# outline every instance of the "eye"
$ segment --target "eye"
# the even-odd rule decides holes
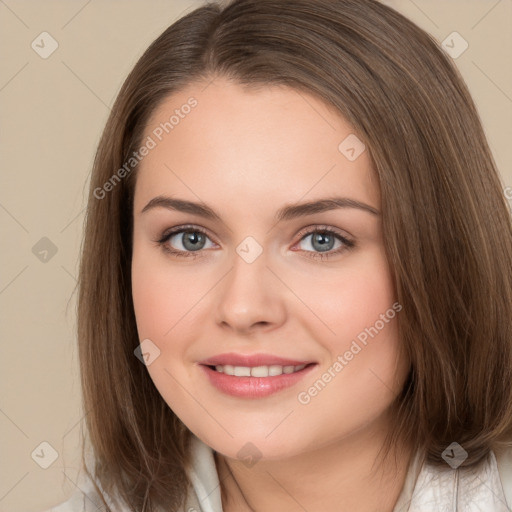
[[[313,229],[309,228],[310,231],[298,233],[301,238],[299,245],[310,237],[310,241],[304,245],[314,248],[313,251],[307,250],[304,251],[308,253],[308,257],[323,259],[325,259],[339,254],[354,247],[355,243],[334,229],[325,226],[321,227],[317,226]],[[340,244],[336,250],[332,250],[337,240]],[[318,250],[320,252],[314,252]]]
[[[174,228],[170,231],[166,231],[156,242],[161,246],[164,251],[178,257],[195,257],[199,256],[202,250],[211,247],[205,247],[205,242],[210,239],[208,234],[204,229],[191,225],[189,226],[181,226]],[[355,243],[334,229],[326,226],[316,226],[308,231],[304,230],[299,233],[300,238],[299,245],[311,237],[310,242],[304,245],[311,247],[313,251],[303,247],[299,250],[309,253],[308,257],[321,259],[325,259],[339,254],[354,247]],[[333,250],[336,241],[339,242],[338,248]],[[178,247],[172,247],[176,243]]]
[[[196,257],[196,253],[208,247],[205,247],[205,241],[210,238],[207,233],[202,229],[195,226],[182,226],[169,231],[165,232],[159,240],[156,242],[161,245],[164,251],[179,257]],[[174,248],[171,244],[171,242],[178,245],[178,248]]]

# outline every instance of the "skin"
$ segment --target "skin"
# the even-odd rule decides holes
[[[195,83],[167,98],[155,111],[147,124],[145,138],[192,96],[199,103],[140,163],[135,191],[132,278],[134,308],[140,340],[151,339],[161,353],[146,369],[166,402],[194,434],[215,450],[225,512],[250,510],[267,511],[391,511],[402,488],[410,453],[399,457],[397,467],[384,464],[379,472],[373,464],[390,426],[389,407],[404,382],[410,364],[398,353],[397,314],[306,406],[298,401],[298,392],[306,391],[347,350],[358,334],[375,323],[396,301],[390,270],[383,246],[381,217],[356,208],[341,208],[276,223],[272,216],[282,206],[338,195],[360,201],[380,211],[380,192],[367,150],[351,162],[337,148],[354,130],[339,113],[314,96],[285,87],[267,86],[252,91],[220,76],[211,83]],[[266,353],[319,363],[300,383],[265,398],[250,399],[228,396],[215,389],[197,365],[199,361],[224,352]],[[186,224],[203,228],[209,234],[195,257],[177,257],[165,252],[157,241],[165,230]],[[331,227],[356,244],[327,259],[315,258],[320,252],[311,235],[297,236],[303,228]],[[140,213],[150,200],[159,195],[206,203],[221,217],[221,221],[159,207]],[[249,264],[235,250],[248,235],[255,239],[264,252]],[[250,467],[236,455],[250,441],[262,456]],[[181,233],[166,241],[167,246],[186,252]],[[345,245],[335,240],[330,253]]]

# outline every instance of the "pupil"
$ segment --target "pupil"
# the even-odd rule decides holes
[[[331,249],[332,249],[332,241],[333,243],[332,237],[330,234],[322,233],[318,233],[313,239],[313,245],[315,245],[315,243],[320,243],[319,247],[314,247],[321,250],[322,251],[327,251]],[[331,238],[331,243],[330,245],[328,239]]]
[[[197,250],[197,246],[199,242],[199,245],[203,236],[201,233],[193,232],[188,232],[184,238],[184,245],[187,249],[192,250]]]

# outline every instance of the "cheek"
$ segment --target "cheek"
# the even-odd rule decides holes
[[[134,244],[132,264],[132,292],[137,329],[140,340],[150,339],[159,349],[158,356],[146,367],[154,384],[168,405],[183,418],[188,418],[191,408],[190,397],[183,389],[183,383],[188,382],[189,368],[182,364],[186,354],[188,341],[193,334],[194,324],[193,306],[199,299],[200,286],[190,286],[190,278],[182,273],[171,270],[162,257],[155,257],[156,252]]]
[[[296,398],[298,405],[296,420],[311,424],[317,424],[315,418],[321,418],[325,439],[332,439],[355,432],[362,426],[370,423],[382,415],[400,392],[408,372],[409,364],[405,357],[401,357],[397,329],[398,313],[393,309],[382,309],[375,304],[375,312],[361,324],[350,318],[346,322],[353,321],[350,325],[338,323],[340,332],[344,331],[344,336],[330,346],[329,356],[317,373],[299,389]],[[384,311],[389,311],[388,321],[381,320],[377,315]],[[384,301],[386,308],[391,304]]]
[[[312,339],[316,339],[331,352],[342,353],[348,349],[352,340],[358,337],[363,341],[369,337],[368,329],[374,332],[372,328],[377,322],[377,330],[381,331],[385,325],[388,332],[392,329],[391,320],[396,317],[395,294],[392,279],[383,251],[375,249],[360,257],[349,260],[344,268],[327,274],[323,271],[291,278],[287,282],[293,282],[293,290],[309,309],[309,313],[303,308],[304,313],[299,317],[310,332]]]
[[[383,254],[379,252],[366,260],[359,260],[358,264],[333,279],[324,281],[321,286],[311,287],[308,296],[309,303],[314,304],[324,328],[313,330],[313,323],[308,327],[316,340],[324,347],[326,356],[319,371],[309,382],[305,382],[297,398],[302,405],[308,405],[311,409],[308,414],[318,409],[319,415],[326,404],[337,404],[331,408],[333,416],[346,414],[347,410],[360,419],[383,410],[400,390],[408,370],[408,362],[399,356],[398,323],[402,307],[395,299],[394,287],[389,269]]]
[[[208,289],[207,284],[200,278],[197,272],[173,269],[157,249],[141,247],[139,249],[135,243],[132,264],[132,293],[137,326],[140,338],[153,338],[163,340],[171,337],[175,328],[181,328],[188,323],[191,310]]]
[[[159,251],[135,241],[132,262],[132,294],[138,334],[141,341],[148,339],[157,346],[159,354],[147,368],[153,382],[168,404],[174,409],[187,411],[186,405],[190,398],[180,385],[195,377],[191,374],[193,357],[190,352],[194,339],[199,339],[204,323],[198,316],[205,297],[214,284],[216,277],[200,271],[196,265],[172,266]]]

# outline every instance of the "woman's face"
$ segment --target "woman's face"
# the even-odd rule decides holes
[[[372,171],[369,155],[347,122],[318,98],[290,88],[270,86],[251,91],[221,77],[210,83],[196,83],[166,99],[154,113],[146,129],[135,191],[132,286],[138,332],[151,378],[166,402],[192,432],[220,453],[232,458],[247,456],[275,459],[299,454],[339,440],[380,421],[402,385],[409,365],[398,356],[397,322],[400,314],[383,246],[378,185]]]

